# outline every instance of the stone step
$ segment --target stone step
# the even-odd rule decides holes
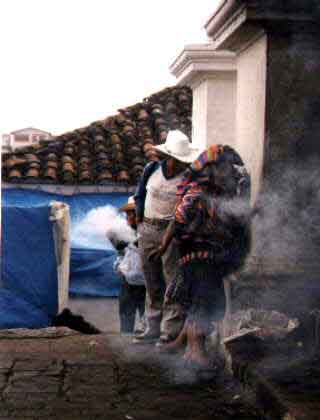
[[[259,329],[253,328],[227,338],[223,342],[224,349],[229,368],[245,387],[248,387],[254,391],[257,405],[261,408],[267,418],[283,420],[318,420],[320,411],[320,358],[315,351],[311,352],[304,349],[305,345],[302,341],[286,343],[270,343],[258,337]]]

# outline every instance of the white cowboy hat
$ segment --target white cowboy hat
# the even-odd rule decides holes
[[[119,210],[119,212],[127,212],[133,210],[135,210],[135,203],[134,196],[130,196],[128,199],[128,202],[122,206]]]
[[[168,133],[165,143],[154,147],[154,148],[160,152],[170,156],[180,161],[187,163],[191,163],[197,159],[200,154],[200,150],[192,146],[187,136],[179,130],[173,130]]]

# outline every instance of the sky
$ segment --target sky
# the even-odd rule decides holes
[[[168,0],[154,1],[145,0],[0,0],[0,134],[31,126],[48,131],[55,135],[84,126],[92,122],[116,113],[119,108],[132,105],[149,95],[176,83],[176,79],[169,73],[169,66],[187,44],[208,42],[203,26],[218,5],[219,0],[202,0],[198,1]]]

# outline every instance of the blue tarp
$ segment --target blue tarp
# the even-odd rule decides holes
[[[0,329],[15,328],[45,328],[51,324],[51,318],[48,314],[45,309],[42,309],[21,298],[20,296],[8,289],[0,289]]]
[[[110,205],[117,207],[121,206],[126,203],[130,194],[124,193],[115,193],[117,192],[103,194],[91,193],[83,193],[70,196],[48,193],[42,191],[21,189],[2,189],[2,206],[9,205],[25,207],[31,207],[48,204],[52,201],[60,201],[68,204],[70,207],[71,218],[73,222],[77,221],[84,217],[89,211],[95,208]]]
[[[0,301],[1,309],[0,328],[13,327],[39,327],[47,325],[50,317],[56,315],[58,306],[58,295],[57,270],[52,227],[49,217],[50,207],[46,204],[39,204],[29,207],[11,205],[4,199],[2,210],[2,255]]]
[[[108,205],[118,208],[128,201],[128,193],[85,194],[79,194],[71,196],[66,196],[58,194],[52,194],[40,191],[17,189],[7,189],[2,191],[2,196],[3,206],[19,206],[22,208],[31,208],[47,205],[52,201],[59,201],[67,203],[70,207],[71,221],[72,226],[71,231],[71,241],[70,286],[70,293],[78,295],[103,296],[111,297],[118,296],[119,290],[119,278],[113,270],[113,263],[116,257],[116,252],[112,246],[107,240],[99,241],[99,239],[92,237],[86,246],[81,245],[76,242],[73,237],[73,227],[83,219],[88,213],[91,210]],[[20,231],[19,223],[16,230]]]
[[[119,279],[113,270],[113,266],[116,256],[116,252],[114,251],[99,250],[95,249],[72,248],[70,273],[71,271],[71,281],[70,292],[76,295],[99,296],[105,296],[114,297],[119,295]]]

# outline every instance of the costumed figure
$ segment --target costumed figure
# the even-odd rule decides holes
[[[179,251],[179,263],[180,269],[177,276],[168,289],[166,295],[166,302],[172,303],[179,302],[186,310],[186,320],[183,328],[176,340],[163,346],[162,351],[172,352],[185,350],[184,359],[199,366],[208,367],[210,362],[205,345],[205,339],[212,332],[213,322],[223,319],[225,311],[225,298],[223,279],[228,275],[240,269],[250,249],[250,210],[249,203],[250,179],[238,154],[228,146],[213,145],[200,155],[198,159],[190,166],[178,188],[178,200],[175,210],[175,218],[167,229],[160,247],[152,251],[149,256],[152,260],[160,257],[173,239]]]

